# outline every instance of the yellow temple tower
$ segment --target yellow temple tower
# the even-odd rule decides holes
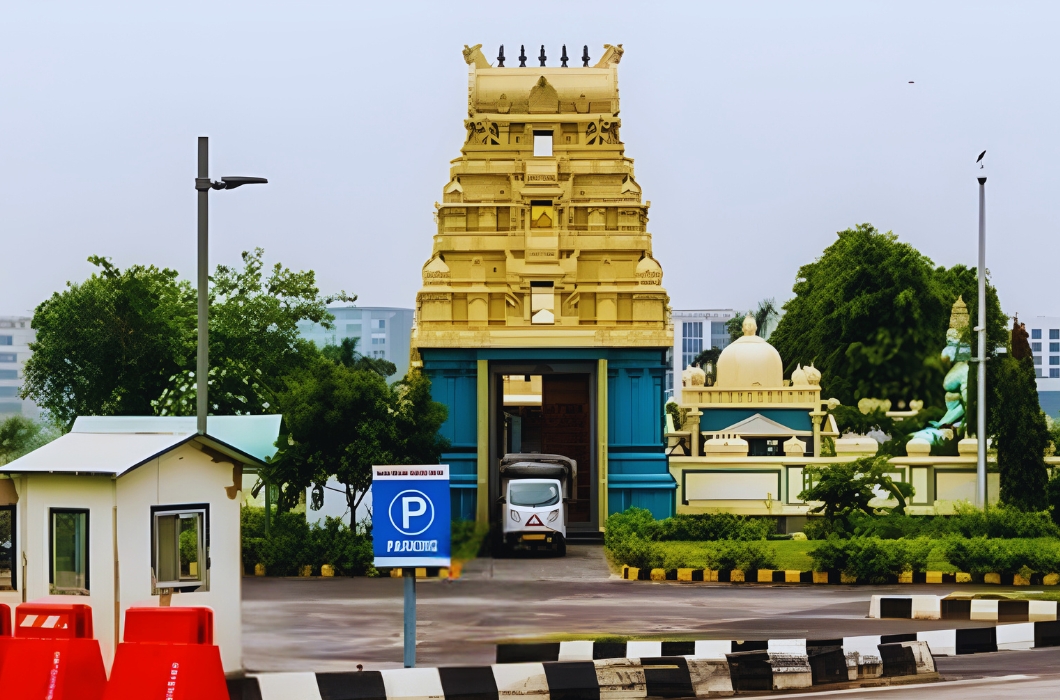
[[[504,66],[503,46],[494,68],[476,46],[463,49],[468,69],[468,112],[461,156],[453,160],[440,203],[434,203],[437,228],[417,299],[412,344],[432,382],[434,398],[447,404],[451,415],[442,430],[453,446],[445,458],[452,467],[454,516],[489,521],[497,459],[510,451],[559,451],[579,461],[578,507],[571,508],[586,530],[599,531],[608,513],[643,504],[661,517],[673,512],[673,485],[663,450],[663,380],[673,336],[661,267],[652,255],[652,240],[647,228],[649,210],[620,137],[618,68],[623,46],[605,45],[603,56],[590,67],[587,48],[580,60],[567,58],[565,46],[558,65],[546,66],[544,46],[538,58],[507,59],[518,66]]]

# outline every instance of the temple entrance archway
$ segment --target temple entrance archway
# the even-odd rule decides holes
[[[490,363],[490,451],[489,484],[491,522],[496,520],[498,510],[495,506],[500,496],[498,467],[500,458],[508,452],[531,452],[560,454],[576,460],[578,467],[577,481],[572,490],[574,497],[568,508],[568,532],[598,532],[598,485],[596,445],[597,405],[595,363],[535,363]]]

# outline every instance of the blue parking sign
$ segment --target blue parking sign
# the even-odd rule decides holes
[[[451,531],[449,469],[448,465],[403,465],[399,466],[374,466],[372,484],[374,564],[379,568],[412,567],[449,567],[450,563],[450,537]]]

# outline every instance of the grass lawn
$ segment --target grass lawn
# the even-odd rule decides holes
[[[775,568],[779,570],[789,570],[808,571],[814,568],[809,554],[819,543],[812,541],[778,540],[768,542],[767,546],[775,551],[777,561]],[[667,561],[683,561],[686,567],[695,568],[706,568],[706,547],[713,543],[701,542],[668,541],[655,543],[666,553]],[[928,559],[928,570],[954,573],[957,569],[949,563],[937,548]]]

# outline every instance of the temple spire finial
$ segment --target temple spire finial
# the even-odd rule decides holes
[[[586,44],[583,47],[583,56],[582,54],[583,67],[589,67],[590,55],[589,57],[588,48]]]
[[[499,53],[497,59],[498,63],[498,67],[503,68],[505,59],[504,52],[504,45],[502,44],[499,49]]]
[[[540,53],[539,58],[541,68],[546,66],[546,61],[547,57],[545,51],[544,45],[541,45]]]
[[[525,52],[525,46],[521,44],[520,51],[519,62],[519,67],[526,67],[526,62],[527,58]]]
[[[567,61],[568,63],[568,58],[565,43],[562,47],[561,63],[561,67],[568,68]]]

